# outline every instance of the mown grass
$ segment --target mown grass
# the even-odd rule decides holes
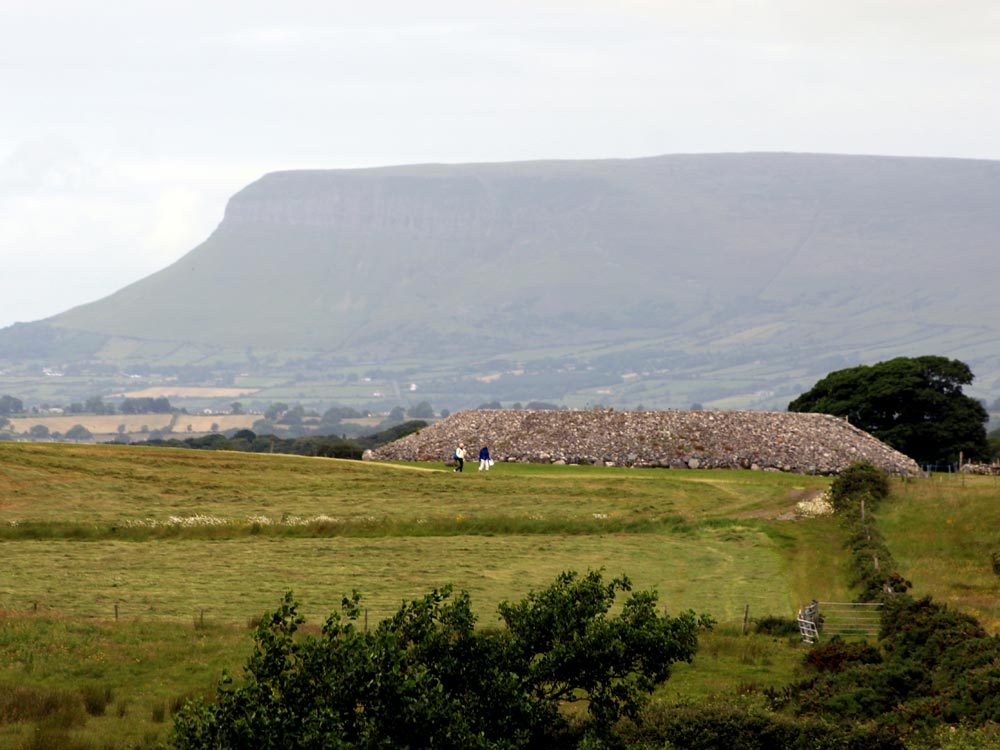
[[[609,575],[628,574],[638,588],[655,588],[668,612],[691,608],[720,620],[692,664],[678,665],[661,695],[688,699],[785,684],[797,675],[802,649],[795,639],[742,634],[740,623],[747,606],[751,621],[771,615],[791,617],[806,600],[851,597],[839,527],[834,518],[795,519],[796,501],[827,486],[826,478],[755,472],[635,470],[498,464],[488,476],[472,471],[458,475],[440,465],[387,465],[285,456],[215,453],[119,446],[0,444],[0,748],[152,746],[165,738],[171,715],[187,696],[210,692],[223,667],[238,672],[251,647],[246,625],[275,607],[286,589],[296,592],[309,628],[317,628],[351,590],[359,590],[372,625],[401,603],[447,583],[469,591],[482,625],[496,624],[496,605],[543,586],[564,570],[604,569]],[[894,556],[918,589],[974,612],[996,628],[998,607],[988,554],[996,544],[996,492],[991,481],[946,484],[925,480],[893,485],[894,496],[878,520]]]
[[[274,521],[327,515],[346,522],[389,521],[418,521],[429,517],[498,516],[556,521],[586,519],[601,515],[614,519],[652,519],[682,514],[691,519],[772,516],[794,509],[795,493],[827,486],[824,478],[741,472],[681,472],[565,466],[498,465],[487,475],[471,470],[459,475],[440,465],[395,465],[290,456],[143,448],[127,446],[0,443],[0,524],[31,521],[119,525],[130,522],[205,515],[241,522],[262,516]]]

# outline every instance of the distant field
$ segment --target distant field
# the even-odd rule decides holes
[[[149,387],[124,393],[124,397],[135,398],[141,398],[145,397],[154,398],[236,398],[258,392],[259,388],[218,388],[176,385],[174,386],[159,386]]]
[[[149,430],[163,430],[172,424],[175,432],[186,432],[190,424],[192,432],[209,432],[214,424],[219,431],[249,428],[261,415],[177,415],[167,414],[119,415],[83,415],[10,418],[11,428],[15,434],[26,434],[36,425],[43,425],[49,429],[50,433],[58,432],[63,434],[78,423],[94,434],[113,434],[119,432],[119,426],[124,425],[123,433],[140,433]]]

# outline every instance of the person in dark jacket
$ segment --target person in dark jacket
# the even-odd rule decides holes
[[[480,450],[479,455],[480,462],[479,467],[479,471],[489,471],[492,462],[487,445],[483,445]]]

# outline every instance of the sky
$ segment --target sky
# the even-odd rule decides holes
[[[227,198],[267,172],[290,169],[347,168],[397,164],[634,157],[679,153],[782,151],[1000,159],[1000,4],[992,0],[355,0],[0,0],[0,327],[47,317],[102,297],[170,264],[203,242],[222,219]]]

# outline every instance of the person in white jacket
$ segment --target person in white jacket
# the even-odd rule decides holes
[[[454,455],[457,465],[454,471],[458,472],[462,472],[464,467],[464,461],[466,453],[464,448],[464,444],[460,443],[456,449]]]

